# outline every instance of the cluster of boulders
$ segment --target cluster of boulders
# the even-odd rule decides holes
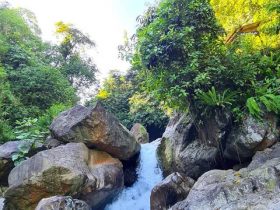
[[[52,209],[87,210],[91,208],[97,209],[115,196],[124,186],[124,172],[123,163],[129,162],[136,157],[140,150],[140,144],[135,140],[140,138],[142,143],[143,138],[138,135],[136,137],[129,131],[110,113],[106,111],[100,103],[91,108],[78,105],[67,111],[61,113],[53,122],[50,127],[51,135],[45,142],[45,150],[38,152],[14,168],[11,155],[17,152],[19,142],[9,142],[0,146],[0,179],[3,185],[9,184],[3,195],[4,199],[0,197],[0,209],[11,210],[45,210]]]
[[[279,136],[279,128],[277,122],[277,116],[268,113],[261,121],[248,115],[241,123],[233,122],[230,114],[225,111],[215,111],[212,115],[202,121],[197,119],[194,115],[176,113],[170,121],[162,138],[161,143],[158,149],[158,155],[161,167],[166,178],[153,189],[151,196],[151,209],[156,210],[173,209],[171,210],[229,209],[233,210],[238,209],[280,209],[280,149]]]

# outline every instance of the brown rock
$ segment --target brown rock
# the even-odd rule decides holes
[[[102,103],[98,103],[92,108],[84,107],[80,105],[76,106],[69,110],[61,113],[53,122],[50,127],[51,133],[54,138],[64,142],[80,142],[84,143],[89,147],[95,147],[110,154],[114,157],[118,158],[122,160],[128,160],[140,151],[140,146],[135,139],[125,127],[110,113],[105,110],[101,104]]]
[[[5,197],[8,210],[33,210],[41,199],[44,198],[57,195],[68,195],[72,196],[85,197],[89,194],[94,195],[99,197],[99,202],[101,202],[114,193],[123,187],[123,174],[121,161],[113,158],[107,153],[95,150],[89,150],[83,143],[69,143],[69,144],[57,147],[52,149],[37,153],[36,155],[23,162],[12,170],[9,176],[9,187],[5,194]],[[100,203],[96,202],[92,203],[97,205]]]
[[[151,193],[150,202],[151,206],[151,210],[165,210],[176,203],[177,202],[181,201],[186,198],[191,188],[194,184],[195,181],[191,178],[183,175],[176,172],[172,174],[167,177],[160,183],[154,187]]]

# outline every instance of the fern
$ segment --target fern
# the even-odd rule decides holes
[[[263,106],[264,109],[269,112],[273,112],[277,114],[279,114],[280,112],[280,95],[276,95],[269,93],[270,94],[266,94],[260,97],[252,97],[248,99],[246,105],[248,109],[250,114],[255,117],[260,118],[263,113],[260,108],[260,106]]]
[[[260,97],[260,102],[264,105],[267,110],[267,111],[276,113],[277,114],[279,113],[280,109],[280,95],[268,94],[265,95]]]
[[[260,117],[262,113],[262,112],[257,102],[254,97],[250,97],[252,98],[248,98],[246,104],[246,105],[248,109],[250,114],[255,117],[260,118]]]
[[[214,87],[211,88],[211,89],[206,92],[201,91],[198,93],[197,94],[197,98],[204,104],[208,106],[215,107],[221,107],[225,108],[228,105],[232,105],[232,102],[234,102],[235,94],[235,93],[229,91],[228,89],[222,92],[222,94],[218,93]]]

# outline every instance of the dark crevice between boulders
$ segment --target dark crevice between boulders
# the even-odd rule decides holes
[[[0,188],[3,187],[8,187],[8,178],[10,171],[14,168],[14,164],[12,160],[10,159],[8,160],[0,160],[3,161],[7,161],[7,162],[3,168],[1,168],[2,171],[0,172],[1,176],[0,183]]]
[[[121,161],[123,165],[124,179],[124,185],[125,187],[129,187],[133,185],[136,181],[138,177],[137,170],[137,168],[139,164],[140,158],[139,160],[140,154],[139,152],[138,154],[134,155],[130,160],[126,161]]]
[[[164,133],[165,127],[160,127],[153,125],[149,125],[146,127],[148,134],[149,132],[149,141],[151,142],[159,138],[161,138],[163,133]]]

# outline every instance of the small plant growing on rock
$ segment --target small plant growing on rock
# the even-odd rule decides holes
[[[21,164],[20,163],[24,160],[25,160],[28,154],[32,149],[36,148],[36,144],[42,142],[45,136],[46,132],[40,130],[36,124],[38,120],[37,119],[33,119],[27,118],[20,122],[18,120],[15,133],[16,135],[16,139],[21,141],[21,143],[18,147],[18,152],[14,154],[13,153],[12,160],[13,160],[15,165]]]

